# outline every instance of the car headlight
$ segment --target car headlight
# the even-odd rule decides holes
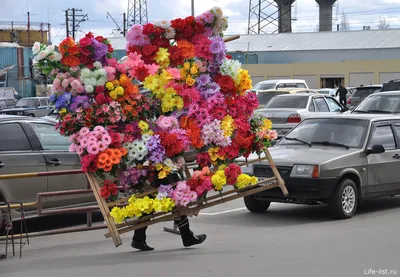
[[[319,167],[316,165],[306,165],[296,164],[298,165],[294,165],[290,176],[292,177],[311,178],[318,178],[319,176]]]

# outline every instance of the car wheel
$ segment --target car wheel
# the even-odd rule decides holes
[[[27,115],[30,117],[35,117],[35,115],[31,113]]]
[[[345,179],[340,182],[329,203],[329,207],[333,215],[341,219],[347,219],[352,217],[355,213],[357,209],[358,205],[358,193],[357,188],[354,182],[350,179]]]
[[[267,201],[260,201],[255,199],[253,194],[249,196],[245,196],[244,198],[244,202],[246,207],[250,212],[257,213],[261,213],[266,211],[269,207],[271,202]]]

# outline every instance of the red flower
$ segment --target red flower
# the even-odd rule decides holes
[[[86,55],[80,55],[80,59],[79,57],[80,63],[85,64],[87,62],[88,58]]]
[[[232,59],[232,56],[228,54],[226,56],[227,59]]]
[[[111,146],[115,147],[119,147],[121,143],[121,135],[119,133],[113,132],[111,134],[110,132],[111,139],[112,141]]]
[[[197,164],[201,167],[211,166],[211,160],[210,156],[208,152],[203,152],[205,153],[201,153],[197,154],[196,159]]]
[[[106,45],[108,46],[108,52],[110,53],[114,52],[114,49],[111,44]]]
[[[149,73],[147,68],[143,66],[142,66],[135,68],[134,74],[133,74],[136,79],[142,82],[144,81],[147,76],[149,76]]]
[[[103,39],[105,38],[101,36],[97,36],[95,39],[99,42],[103,43],[105,39]]]
[[[103,186],[100,191],[100,194],[102,198],[107,199],[110,197],[110,192],[106,186]]]
[[[80,50],[81,54],[86,55],[84,56],[89,56],[91,53],[89,49],[87,48],[81,48]]]
[[[166,155],[169,157],[173,157],[183,152],[184,150],[184,146],[183,142],[179,139],[177,135],[175,134],[166,133],[162,132],[163,133],[156,133],[160,136],[161,144],[165,149],[166,151]]]
[[[227,183],[231,185],[233,185],[235,184],[238,177],[242,172],[241,167],[236,164],[229,164],[229,165],[224,171],[227,178]]]
[[[79,42],[81,49],[86,47],[92,44],[92,39],[88,37],[86,37],[86,36],[82,38]]]
[[[152,33],[154,29],[154,25],[152,23],[148,23],[143,26],[143,31],[141,32],[145,35],[148,35]]]
[[[219,74],[215,77],[214,81],[215,80],[221,88],[221,92],[225,94],[236,94],[235,83],[233,79],[229,76]]]
[[[96,86],[96,93],[104,93],[105,91],[105,90],[104,86]]]
[[[95,36],[91,33],[93,32],[90,32],[86,34],[85,37],[89,38],[93,38]]]

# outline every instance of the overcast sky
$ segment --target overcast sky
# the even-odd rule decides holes
[[[127,11],[128,0],[69,0],[65,1],[53,0],[0,0],[1,4],[0,15],[0,21],[26,21],[28,10],[31,14],[31,22],[51,22],[53,44],[58,44],[65,36],[65,8],[81,8],[83,14],[88,14],[89,20],[80,24],[80,36],[89,31],[106,36],[111,36],[112,31],[116,27],[111,18],[106,16],[108,11],[114,17],[118,24],[122,27],[122,13]],[[334,24],[339,24],[344,10],[350,30],[362,29],[364,25],[371,26],[371,29],[376,29],[380,19],[384,17],[392,28],[400,28],[400,0],[339,0],[334,7],[334,20],[338,12],[338,17]],[[220,6],[229,18],[229,28],[226,34],[247,34],[249,10],[249,0],[195,0],[195,16],[214,6]],[[148,8],[148,18],[150,22],[165,19],[172,19],[178,17],[184,17],[191,14],[191,0],[147,0]],[[314,0],[296,0],[292,7],[292,15],[294,19],[292,27],[294,32],[315,32],[318,24],[318,6]],[[270,8],[269,12],[274,12]]]

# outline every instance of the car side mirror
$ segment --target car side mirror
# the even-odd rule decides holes
[[[372,148],[368,149],[367,150],[367,155],[373,154],[377,154],[384,153],[385,151],[385,149],[383,145],[373,145]]]

